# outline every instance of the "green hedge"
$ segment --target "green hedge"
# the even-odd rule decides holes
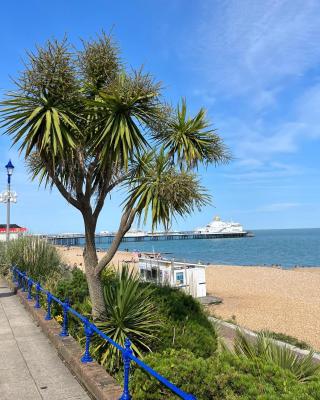
[[[171,350],[161,353],[150,354],[143,360],[183,390],[196,396],[198,400],[303,400],[320,400],[320,380],[303,384],[299,383],[291,373],[283,370],[272,364],[262,363],[257,360],[253,361],[226,353],[222,353],[216,356],[206,359],[197,357],[188,350]],[[137,367],[131,381],[131,389],[134,400],[174,400],[178,397]]]
[[[154,299],[163,318],[163,325],[159,332],[159,340],[153,344],[152,349],[154,351],[160,352],[170,348],[177,349],[187,349],[197,356],[208,357],[214,354],[217,348],[217,334],[213,325],[209,320],[201,304],[195,299],[181,290],[167,286],[154,286]]]
[[[190,295],[186,294],[183,290],[177,288],[173,288],[168,286],[158,286],[154,285],[154,298],[157,305],[162,313],[169,318],[175,321],[180,321],[191,320],[196,322],[203,326],[210,327],[211,325],[207,318],[207,314],[203,310],[202,305],[195,299]]]

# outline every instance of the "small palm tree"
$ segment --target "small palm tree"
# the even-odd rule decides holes
[[[152,300],[153,289],[148,285],[141,286],[139,280],[138,274],[133,271],[129,271],[128,266],[123,266],[117,275],[112,284],[104,287],[105,310],[105,318],[96,322],[97,327],[117,343],[124,347],[125,341],[127,337],[131,340],[133,352],[141,357],[143,351],[150,351],[150,345],[152,341],[156,339],[156,334],[160,326],[159,316],[156,308]],[[121,353],[107,342],[96,335],[93,339],[92,353],[110,372],[118,368],[121,360]]]
[[[221,139],[211,127],[203,108],[193,116],[188,112],[185,100],[175,109],[167,105],[162,96],[161,87],[151,76],[140,71],[131,73],[126,71],[119,57],[119,51],[111,38],[103,34],[95,40],[83,43],[83,48],[77,50],[67,42],[49,41],[44,48],[38,47],[36,53],[28,53],[25,69],[16,80],[17,87],[14,93],[9,93],[4,101],[0,102],[0,112],[4,133],[11,136],[14,144],[18,144],[33,177],[50,186],[55,186],[64,198],[82,214],[85,230],[84,264],[92,305],[93,316],[98,319],[104,312],[102,272],[110,263],[122,239],[133,223],[135,218],[150,214],[153,227],[159,224],[170,225],[172,218],[177,215],[187,216],[195,209],[208,204],[208,195],[199,182],[195,174],[197,166],[229,162],[230,156]],[[95,232],[98,220],[106,200],[114,190],[120,188],[130,194],[123,207],[118,229],[113,241],[105,256],[98,261],[95,240]]]
[[[313,379],[320,371],[320,366],[314,363],[313,358],[314,352],[311,350],[306,357],[299,356],[288,347],[286,346],[278,346],[268,333],[258,333],[256,341],[251,341],[246,337],[244,333],[238,330],[236,335],[234,347],[235,353],[238,355],[244,356],[250,359],[262,360],[264,361],[271,362],[277,365],[281,368],[291,371],[300,382],[304,382]]]

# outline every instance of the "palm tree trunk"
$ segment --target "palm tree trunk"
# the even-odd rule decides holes
[[[94,218],[90,212],[83,212],[83,215],[85,227],[85,237],[86,241],[84,250],[83,255],[84,257],[85,271],[88,284],[90,297],[92,305],[92,315],[94,319],[98,319],[104,314],[105,310],[105,306],[103,292],[103,287],[100,276],[95,274],[95,269],[98,263],[98,259],[96,250],[95,237],[95,230],[96,224]]]
[[[101,281],[100,276],[95,276],[95,274],[89,274],[86,272],[87,276],[87,280],[88,284],[90,297],[92,305],[92,315],[93,319],[101,319],[105,312],[105,306],[103,292],[103,286]]]

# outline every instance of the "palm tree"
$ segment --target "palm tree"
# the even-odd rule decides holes
[[[78,52],[66,42],[50,41],[42,48],[38,47],[36,53],[29,53],[25,69],[16,81],[16,91],[8,94],[1,104],[2,124],[7,134],[12,136],[14,144],[18,143],[32,176],[49,187],[55,186],[66,200],[81,212],[84,221],[85,233],[84,263],[93,309],[93,316],[97,317],[104,312],[103,288],[101,282],[101,273],[111,261],[125,233],[130,229],[135,217],[146,219],[149,211],[153,226],[162,223],[167,226],[176,215],[186,215],[208,203],[210,198],[193,171],[201,164],[228,162],[230,156],[220,137],[210,127],[202,108],[193,118],[188,114],[185,100],[176,110],[166,104],[161,95],[161,87],[151,76],[140,71],[128,73],[119,58],[119,51],[110,37],[102,34],[90,42],[83,41],[83,47]],[[108,193],[121,186],[127,193],[117,233],[106,255],[98,262],[95,241],[95,231],[98,219]]]

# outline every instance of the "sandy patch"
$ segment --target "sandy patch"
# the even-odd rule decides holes
[[[261,267],[212,266],[206,269],[207,292],[223,298],[223,304],[211,307],[211,311],[225,319],[235,317],[238,324],[254,330],[268,329],[277,332],[285,333],[306,341],[320,350],[320,269],[308,268],[289,270]]]
[[[83,248],[79,247],[72,247],[56,246],[64,262],[68,265],[72,267],[77,267],[84,271]],[[134,265],[138,263],[138,254],[133,252],[119,251],[115,254],[112,260],[112,264],[116,267],[121,266],[124,261],[130,265]],[[106,253],[102,251],[98,251],[98,259],[100,260]]]

